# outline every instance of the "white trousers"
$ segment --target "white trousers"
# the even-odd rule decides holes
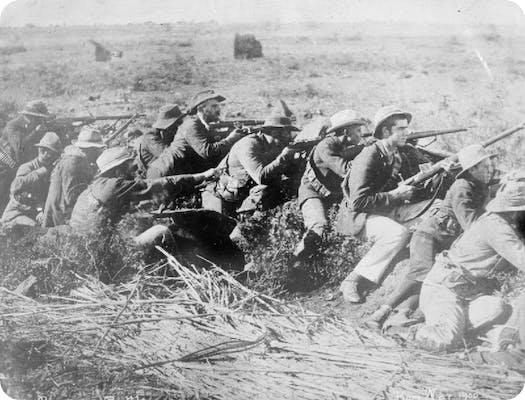
[[[425,317],[425,323],[417,330],[415,338],[420,345],[430,350],[449,351],[462,345],[463,339],[466,332],[488,326],[505,316],[509,310],[509,306],[502,298],[495,296],[481,296],[471,301],[464,301],[446,287],[435,284],[423,283],[420,298],[420,307]]]
[[[371,248],[355,267],[354,272],[363,277],[375,283],[379,283],[385,272],[396,256],[408,243],[410,239],[410,235],[409,230],[399,223],[387,217],[376,215],[369,215],[366,220],[365,227],[358,238],[363,241],[370,240],[374,242]]]

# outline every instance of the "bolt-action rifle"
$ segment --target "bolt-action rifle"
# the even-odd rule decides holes
[[[130,118],[120,127],[113,133],[108,137],[104,139],[104,143],[107,145],[108,144],[115,139],[126,130],[131,123],[137,118],[138,118],[145,115],[137,113],[128,117]]]
[[[233,128],[245,126],[255,126],[264,124],[264,120],[248,119],[239,119],[237,120],[231,120],[214,122],[209,124],[211,129],[216,130],[228,128]]]
[[[53,117],[46,120],[46,124],[51,124],[55,123],[59,124],[72,123],[79,123],[83,125],[91,124],[97,121],[109,121],[111,120],[116,121],[124,119],[129,119],[132,117],[136,118],[145,116],[145,114],[135,114],[131,115],[120,115],[98,116],[66,117]]]
[[[458,129],[438,130],[433,130],[421,131],[413,132],[409,134],[407,140],[413,140],[430,137],[439,136],[447,134],[457,133],[462,132],[466,132],[469,128],[456,128]],[[368,132],[362,135],[364,137],[374,136],[372,132]]]
[[[405,180],[400,184],[409,185],[416,185],[424,182],[428,179],[440,172],[444,170],[445,165],[452,163],[456,163],[459,161],[457,153],[452,155],[433,165],[426,171],[419,172],[419,173]],[[497,135],[481,143],[482,147],[487,147],[503,139],[508,137],[521,130],[525,128],[525,122],[512,128],[508,129]]]

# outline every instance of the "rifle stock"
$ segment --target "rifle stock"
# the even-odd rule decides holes
[[[419,173],[405,180],[400,184],[409,185],[416,185],[421,183],[425,181],[443,170],[445,163],[449,163],[452,162],[457,163],[459,160],[457,154],[454,154],[435,164],[427,171]],[[508,137],[517,132],[525,128],[525,123],[522,123],[499,134],[485,141],[481,142],[482,147],[487,147],[503,139]]]
[[[143,115],[143,114],[136,113],[136,114],[130,116],[130,118],[118,129],[107,138],[103,140],[106,145],[112,141],[127,129],[130,124],[137,118]]]

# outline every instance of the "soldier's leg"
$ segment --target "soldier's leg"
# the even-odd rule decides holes
[[[419,293],[421,289],[422,282],[432,267],[436,253],[436,242],[433,236],[425,232],[415,230],[410,241],[410,257],[408,271],[393,293],[385,303],[378,308],[371,316],[367,322],[369,326],[380,327],[391,311],[407,299],[410,301],[405,305],[411,310],[416,310],[419,300]],[[406,310],[407,314],[410,311]]]
[[[510,316],[512,310],[509,304],[504,301],[501,297],[495,296],[490,296],[481,296],[470,302],[468,309],[468,329],[472,331],[479,331],[495,324],[503,324]]]
[[[303,216],[306,231],[301,240],[296,247],[294,251],[294,256],[298,258],[305,258],[311,255],[315,250],[315,248],[320,242],[325,229],[328,223],[326,216],[324,205],[321,199],[317,198],[311,198],[304,201],[301,207],[301,211]]]
[[[415,335],[415,339],[421,347],[431,350],[443,351],[444,350],[449,351],[459,346],[462,342],[466,327],[467,311],[462,302],[455,294],[448,289],[442,286],[436,285],[423,284],[420,297],[420,308],[423,312],[425,317],[425,322],[417,331]]]
[[[174,245],[174,239],[169,227],[162,225],[155,225],[153,226],[134,238],[135,245],[146,250],[152,249],[156,246],[160,246],[168,249]]]
[[[360,297],[357,288],[359,282],[364,278],[374,283],[378,284],[382,278],[385,272],[399,252],[406,246],[410,238],[410,234],[408,230],[400,224],[390,218],[374,215],[369,215],[366,221],[365,228],[359,239],[366,240],[371,240],[375,242],[370,249],[357,265],[352,273],[343,282],[340,289],[343,293],[343,297],[348,301],[353,302],[360,302]]]

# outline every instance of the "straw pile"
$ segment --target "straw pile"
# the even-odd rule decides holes
[[[467,394],[481,398],[511,398],[518,394],[523,384],[523,378],[518,374],[498,367],[476,366],[452,356],[438,356],[414,349],[403,348],[391,340],[371,332],[353,327],[347,322],[334,317],[312,314],[300,308],[249,290],[219,268],[201,273],[184,267],[168,254],[168,266],[176,270],[178,277],[169,279],[141,271],[130,284],[113,287],[89,280],[67,298],[50,298],[45,302],[38,302],[6,290],[1,291],[0,317],[3,322],[2,336],[15,340],[47,342],[47,362],[68,366],[52,377],[56,386],[72,384],[71,368],[74,364],[76,374],[92,384],[109,379],[117,386],[119,382],[180,398],[251,399],[401,398],[447,394],[458,397]]]

